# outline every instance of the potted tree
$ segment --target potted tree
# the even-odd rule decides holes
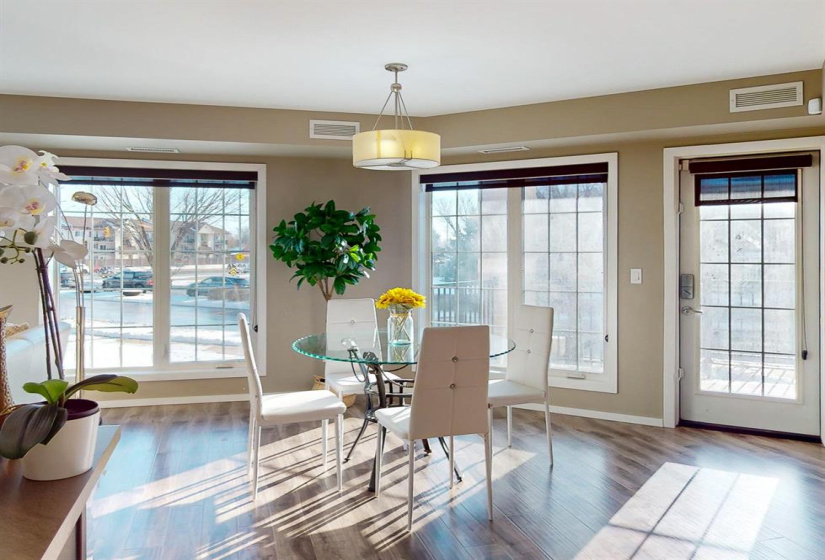
[[[298,279],[298,289],[305,282],[311,286],[318,286],[327,302],[336,294],[343,295],[347,286],[356,284],[374,269],[381,239],[379,226],[375,222],[375,216],[368,207],[355,213],[337,209],[333,200],[322,204],[313,203],[288,222],[283,220],[274,228],[275,236],[270,248],[275,259],[284,263],[295,270],[292,279]]]

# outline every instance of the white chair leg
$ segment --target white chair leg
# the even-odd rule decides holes
[[[412,531],[413,517],[414,489],[414,459],[415,455],[414,446],[411,442],[409,449],[408,456],[408,501],[407,524],[408,531]]]
[[[553,450],[552,435],[551,422],[549,404],[549,394],[545,400],[545,413],[546,435],[548,444],[549,454],[549,463],[551,467],[554,462]]]
[[[486,481],[487,489],[487,496],[488,518],[489,522],[493,520],[493,510],[492,487],[492,453],[491,434],[484,434],[485,452]]]
[[[258,492],[259,478],[260,447],[261,435],[261,427],[256,423],[253,439],[254,439],[253,450],[253,501],[257,499]]]
[[[453,488],[454,484],[455,473],[454,471],[455,467],[454,446],[454,436],[450,435],[449,438],[449,468],[450,484],[450,488]]]
[[[324,419],[326,420],[322,420],[322,436],[321,440],[322,446],[322,463],[325,471],[327,466],[328,444],[328,420]]]
[[[344,418],[342,414],[339,414],[334,421],[335,427],[336,464],[337,488],[340,493],[343,489],[342,455],[343,443],[343,426]]]
[[[493,407],[488,406],[488,431],[490,444],[489,454],[490,458],[492,456],[493,426]]]
[[[512,435],[513,415],[512,406],[506,406],[507,420],[507,444],[508,448],[512,446]]]
[[[376,496],[380,495],[381,487],[381,477],[383,457],[383,451],[385,430],[379,423],[377,436],[376,455],[375,461],[376,459],[375,492]]]
[[[253,410],[250,410],[248,432],[247,462],[247,473],[249,474],[252,468],[253,461],[253,457],[254,435],[257,423],[255,414]]]

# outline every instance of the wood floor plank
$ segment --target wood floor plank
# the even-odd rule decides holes
[[[479,437],[457,437],[456,450],[465,480],[449,489],[446,457],[436,445],[429,456],[417,450],[414,533],[406,533],[406,454],[391,436],[386,447],[383,493],[379,498],[366,491],[375,449],[375,428],[371,426],[344,471],[344,492],[337,493],[332,452],[327,469],[321,467],[319,423],[295,424],[265,430],[262,438],[261,489],[257,502],[252,500],[246,465],[248,407],[243,403],[206,404],[104,410],[104,422],[123,425],[122,438],[90,506],[92,548],[97,559],[298,560],[352,559],[367,560],[483,558],[497,559],[650,558],[753,558],[761,560],[809,560],[825,558],[825,449],[815,444],[690,429],[666,429],[554,415],[555,466],[549,467],[542,414],[516,409],[513,447],[505,447],[503,411],[496,412],[494,430],[494,522],[487,522],[483,446]],[[362,421],[357,407],[348,411],[344,429],[347,446],[353,441]]]

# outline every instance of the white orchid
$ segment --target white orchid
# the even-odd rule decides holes
[[[13,185],[37,185],[39,180],[40,157],[33,151],[20,146],[0,146],[0,184]]]
[[[0,207],[17,209],[20,214],[35,217],[43,216],[53,211],[57,206],[57,201],[54,195],[45,187],[38,184],[33,185],[0,187]]]
[[[61,240],[59,245],[52,244],[48,248],[58,262],[74,270],[78,268],[79,262],[83,260],[88,253],[87,248],[79,243],[69,240]]]
[[[33,248],[46,249],[51,245],[52,239],[57,223],[57,216],[49,216],[42,219],[32,228],[24,232],[22,236],[22,245]]]
[[[37,162],[37,171],[42,181],[49,184],[55,180],[67,181],[71,179],[70,177],[60,172],[56,165],[57,156],[49,152],[43,151],[41,149]]]

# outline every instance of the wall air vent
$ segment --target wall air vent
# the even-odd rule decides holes
[[[730,90],[730,112],[739,112],[770,109],[803,105],[803,82],[799,82],[735,89]]]
[[[360,132],[360,123],[356,122],[321,120],[310,120],[309,137],[317,139],[346,140],[351,140],[354,135]]]
[[[150,153],[154,153],[175,154],[180,153],[180,150],[176,148],[164,147],[129,147],[126,151],[133,152]]]
[[[487,154],[498,154],[503,153],[518,152],[529,151],[531,148],[524,146],[504,146],[502,147],[498,147],[479,150],[478,153]]]

